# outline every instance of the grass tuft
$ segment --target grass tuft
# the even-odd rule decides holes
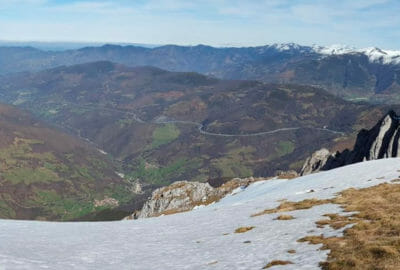
[[[294,217],[290,215],[281,215],[277,217],[276,220],[290,220],[294,219]]]
[[[294,264],[290,261],[277,260],[273,260],[263,267],[263,269],[267,269],[272,267],[274,266],[283,265]]]
[[[252,226],[249,226],[247,227],[240,227],[235,230],[235,233],[244,233],[253,229],[254,228],[256,227]]]

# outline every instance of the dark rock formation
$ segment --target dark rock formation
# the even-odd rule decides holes
[[[371,130],[361,130],[358,135],[353,150],[346,150],[342,152],[330,153],[326,149],[322,149],[316,152],[310,157],[306,161],[301,171],[301,175],[305,175],[314,172],[322,170],[327,170],[367,160],[371,160],[394,157],[399,157],[400,155],[399,147],[400,133],[400,117],[393,111],[389,111]]]

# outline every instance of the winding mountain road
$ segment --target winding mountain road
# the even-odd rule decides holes
[[[174,123],[181,124],[188,124],[197,126],[200,133],[206,135],[212,136],[229,137],[245,137],[260,136],[273,134],[281,132],[296,130],[303,129],[313,129],[321,131],[323,131],[336,134],[344,135],[346,133],[339,131],[337,131],[325,128],[305,127],[295,127],[281,128],[269,131],[258,132],[254,133],[236,134],[219,133],[211,132],[205,130],[205,126],[201,123],[189,121],[174,120],[158,121],[156,120],[148,123],[159,124],[166,124],[171,123],[176,124]]]
[[[276,129],[274,130],[258,132],[253,133],[235,134],[222,133],[212,132],[206,131],[206,128],[204,124],[197,122],[191,121],[167,119],[163,116],[159,117],[157,120],[151,121],[147,121],[143,120],[135,113],[131,111],[122,110],[113,108],[108,108],[104,107],[100,108],[95,106],[91,107],[92,106],[79,106],[77,107],[94,108],[100,110],[122,113],[131,116],[133,120],[139,123],[152,124],[169,124],[167,123],[176,124],[182,124],[198,126],[196,127],[201,134],[209,136],[228,137],[251,137],[269,135],[277,133],[302,129],[311,129],[340,135],[344,135],[345,133],[341,131],[332,130],[327,128],[305,127],[289,127]]]

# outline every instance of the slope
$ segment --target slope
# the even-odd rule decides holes
[[[108,158],[91,146],[75,138],[48,127],[28,114],[10,106],[0,104],[0,218],[59,220],[70,220],[84,217],[108,209],[112,209],[132,198],[134,194],[128,190],[130,186],[115,173],[115,167]]]
[[[338,214],[349,216],[352,212],[343,213],[339,205],[330,202],[339,192],[353,188],[364,188],[377,185],[397,179],[400,166],[400,159],[388,159],[360,163],[329,171],[289,180],[277,179],[254,183],[245,189],[241,189],[217,203],[185,213],[138,220],[102,223],[56,223],[42,222],[0,221],[0,264],[5,267],[13,267],[42,269],[46,268],[69,269],[113,269],[117,268],[132,269],[259,269],[283,261],[291,262],[281,269],[319,269],[319,262],[326,260],[329,250],[320,250],[321,245],[312,245],[298,240],[309,235],[340,236],[350,225],[336,229],[324,226],[317,226],[316,222],[325,218],[325,214]],[[294,217],[292,219],[277,218],[283,213],[275,213],[251,216],[265,209],[274,209],[285,201],[299,203],[286,214]],[[308,202],[307,208],[303,205]]]

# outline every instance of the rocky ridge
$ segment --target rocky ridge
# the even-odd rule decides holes
[[[154,217],[162,215],[167,215],[182,212],[189,211],[196,207],[203,205],[207,205],[217,201],[237,188],[245,188],[250,184],[257,181],[266,180],[265,178],[256,178],[251,177],[247,178],[235,178],[225,183],[218,187],[214,187],[207,183],[183,181],[178,181],[168,186],[156,189],[145,203],[141,211],[137,211],[125,219],[132,219]]]
[[[322,149],[317,151],[310,157],[306,160],[300,173],[302,175],[304,175],[323,170],[327,170],[351,164],[368,160],[373,160],[385,158],[398,157],[400,156],[399,146],[400,138],[400,117],[395,112],[391,110],[371,129],[369,130],[362,129],[358,135],[353,150],[349,150],[347,149],[342,152],[331,153],[326,149]]]

